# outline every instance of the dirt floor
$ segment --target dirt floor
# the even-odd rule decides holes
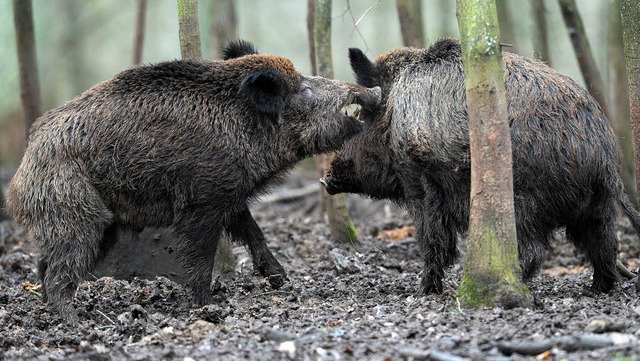
[[[462,270],[460,262],[448,271],[444,294],[423,296],[416,293],[421,265],[416,242],[408,229],[395,230],[412,224],[406,214],[392,205],[349,196],[350,210],[362,237],[358,244],[339,244],[331,240],[328,228],[319,215],[317,194],[299,198],[269,199],[252,207],[254,216],[269,240],[269,246],[288,272],[289,281],[282,289],[272,290],[264,279],[252,274],[251,262],[243,248],[237,248],[238,271],[224,282],[226,300],[203,307],[192,305],[187,287],[166,278],[122,280],[105,277],[82,283],[74,300],[81,322],[76,326],[68,326],[42,302],[35,269],[37,256],[24,241],[23,233],[10,222],[0,223],[0,360],[189,360],[222,359],[275,360],[399,360],[403,359],[458,360],[518,360],[535,358],[542,360],[640,360],[640,299],[634,280],[622,282],[611,294],[594,295],[585,290],[590,283],[591,268],[563,238],[561,232],[542,273],[527,284],[537,300],[533,308],[464,310],[459,307],[455,294]],[[626,219],[618,222],[621,260],[635,272],[640,264],[640,244]],[[283,194],[315,182],[313,175],[296,172],[274,193]],[[376,237],[380,231],[397,230],[383,233],[389,238]]]

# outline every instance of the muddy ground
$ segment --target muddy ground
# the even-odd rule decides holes
[[[593,295],[586,290],[590,282],[591,268],[560,235],[541,274],[527,284],[537,299],[533,308],[464,310],[457,303],[455,293],[462,271],[460,262],[448,271],[444,295],[417,295],[420,266],[417,244],[411,234],[400,232],[387,238],[375,237],[383,230],[395,229],[412,224],[406,214],[394,206],[354,197],[348,198],[351,212],[362,237],[358,244],[338,244],[331,240],[328,228],[319,215],[316,194],[299,198],[259,203],[253,206],[254,216],[266,234],[270,247],[288,272],[290,281],[280,290],[272,290],[267,281],[253,274],[247,253],[236,247],[239,265],[235,274],[224,282],[226,299],[204,307],[192,305],[187,287],[166,278],[122,280],[105,277],[82,283],[74,300],[81,322],[76,326],[68,326],[41,301],[36,272],[37,255],[24,241],[22,232],[10,222],[0,223],[0,360],[166,360],[235,359],[262,360],[388,360],[411,359],[455,360],[472,359],[636,360],[640,359],[640,300],[635,281],[624,281],[611,294]],[[625,218],[616,224],[621,242],[620,257],[634,272],[640,263],[640,243]],[[273,190],[278,194],[316,182],[314,175],[296,171],[282,187]]]

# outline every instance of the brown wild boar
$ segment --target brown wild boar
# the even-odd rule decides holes
[[[250,43],[236,42],[227,47],[224,61],[179,60],[131,68],[90,89],[75,99],[44,114],[32,127],[26,152],[8,188],[7,207],[41,251],[39,271],[49,303],[68,321],[77,318],[70,303],[79,283],[115,242],[118,229],[140,230],[144,227],[170,227],[179,245],[177,252],[187,271],[195,300],[203,305],[212,301],[210,286],[214,256],[221,232],[225,231],[248,247],[257,271],[269,279],[273,287],[279,287],[286,278],[285,271],[266,246],[264,235],[250,213],[247,204],[280,178],[300,160],[311,155],[334,150],[361,129],[361,122],[341,112],[341,108],[353,103],[371,107],[379,102],[379,90],[322,78],[302,76],[287,58],[258,54]]]

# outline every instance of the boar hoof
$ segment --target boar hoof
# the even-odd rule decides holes
[[[278,289],[282,287],[286,281],[286,275],[284,274],[274,274],[269,276],[268,275],[267,279],[273,289]]]
[[[422,295],[435,294],[439,294],[443,293],[443,287],[442,280],[439,278],[430,277],[429,275],[425,275],[422,280],[420,289],[419,293]]]

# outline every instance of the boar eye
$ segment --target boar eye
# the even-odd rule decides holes
[[[309,97],[313,95],[313,91],[312,90],[309,86],[303,85],[302,85],[300,89],[300,93],[305,96]]]

